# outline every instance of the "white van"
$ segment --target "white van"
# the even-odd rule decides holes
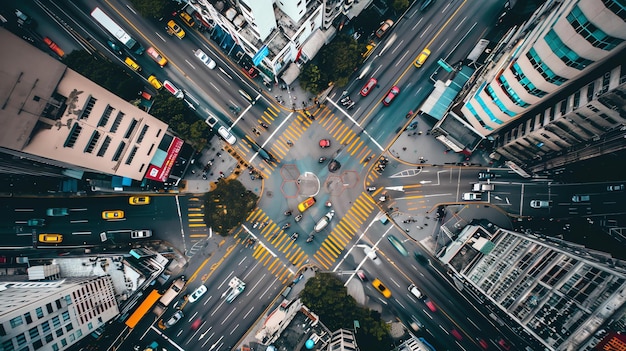
[[[185,286],[185,282],[184,277],[181,277],[173,282],[169,289],[165,292],[159,300],[159,303],[166,307],[174,300],[183,288]]]
[[[490,183],[474,183],[472,187],[472,191],[475,192],[493,191],[495,189],[495,185]]]
[[[408,286],[408,291],[418,299],[420,299],[424,296],[423,295],[417,288],[414,284],[412,284]]]

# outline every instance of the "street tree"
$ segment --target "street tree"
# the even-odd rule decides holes
[[[409,6],[409,1],[407,0],[392,0],[391,5],[391,6],[396,13],[399,13],[405,11]]]
[[[143,17],[152,18],[159,18],[166,12],[166,8],[167,2],[166,0],[130,0],[133,6]]]
[[[205,196],[204,217],[206,225],[212,228],[219,234],[223,236],[228,236],[231,230],[241,225],[245,220],[249,214],[257,206],[258,196],[244,187],[242,183],[235,179],[231,180],[220,179],[217,184],[216,188]]]
[[[361,350],[365,351],[386,349],[390,342],[389,327],[381,318],[379,313],[358,305],[356,301],[349,295],[341,280],[331,273],[318,273],[315,277],[308,279],[304,288],[300,295],[301,301],[314,312],[319,315],[322,322],[331,330],[342,328],[350,329],[354,328],[354,321],[358,320],[361,328],[357,335],[357,341]]]

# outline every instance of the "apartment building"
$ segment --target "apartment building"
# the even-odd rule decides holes
[[[67,349],[118,315],[119,313],[112,282],[109,276],[82,278],[68,278],[56,281],[22,282],[0,282],[0,348],[5,351],[19,350],[58,351]]]
[[[188,6],[192,7],[210,29],[213,37],[223,49],[238,57],[238,60],[250,61],[252,65],[256,66],[266,80],[275,82],[283,72],[289,69],[291,71],[282,78],[288,85],[297,78],[299,71],[298,63],[305,63],[314,57],[322,46],[334,36],[336,30],[332,25],[334,20],[341,15],[346,15],[352,8],[353,0],[305,0],[295,1],[273,0],[245,0],[213,3],[206,0],[200,0],[196,2],[189,2]]]
[[[0,27],[0,40],[12,49],[0,51],[0,74],[3,78],[0,84],[0,98],[3,102],[3,107],[0,111],[0,121],[4,127],[0,131],[0,151],[19,159],[23,158],[37,162],[31,167],[35,175],[42,164],[48,167],[58,167],[65,176],[80,178],[85,171],[106,174],[139,181],[146,177],[163,182],[168,179],[169,173],[183,142],[179,139],[166,134],[168,125],[101,87],[8,31]],[[5,165],[1,168],[8,173],[11,169],[11,165]]]
[[[578,350],[604,324],[615,318],[619,314],[626,299],[626,264],[607,255],[559,240],[546,237],[518,233],[498,228],[471,225],[464,228],[441,256],[440,260],[448,265],[463,282],[467,289],[487,305],[492,305],[499,318],[519,327],[526,333],[539,341],[549,350]]]
[[[330,342],[328,345],[328,351],[358,351],[359,349],[357,345],[355,337],[352,331],[344,329],[340,329],[333,331],[330,337]]]

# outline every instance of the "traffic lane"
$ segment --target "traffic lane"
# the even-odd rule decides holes
[[[249,251],[239,244],[226,249],[229,254],[222,260],[210,267],[206,267],[195,274],[198,279],[189,282],[184,293],[191,293],[200,286],[201,278],[206,275],[207,280],[203,283],[209,290],[197,301],[193,303],[187,303],[183,309],[186,316],[176,327],[167,330],[167,334],[182,345],[189,345],[194,342],[200,342],[204,345],[216,342],[215,336],[227,335],[226,343],[233,337],[233,342],[247,330],[245,327],[251,324],[278,292],[281,287],[276,278],[267,271],[261,262],[256,260],[249,256]],[[246,283],[246,289],[231,303],[227,303],[224,295],[228,290],[228,283],[235,275]],[[201,322],[197,328],[191,326],[199,319],[209,323]],[[220,268],[223,267],[237,267],[231,270]]]

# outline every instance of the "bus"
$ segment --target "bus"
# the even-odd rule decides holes
[[[141,55],[145,50],[140,44],[129,35],[116,23],[106,14],[100,9],[97,7],[91,12],[91,16],[112,35],[118,40],[125,46],[136,54]]]
[[[124,323],[130,328],[134,328],[137,324],[150,310],[154,305],[162,296],[157,290],[153,290],[139,306]]]

